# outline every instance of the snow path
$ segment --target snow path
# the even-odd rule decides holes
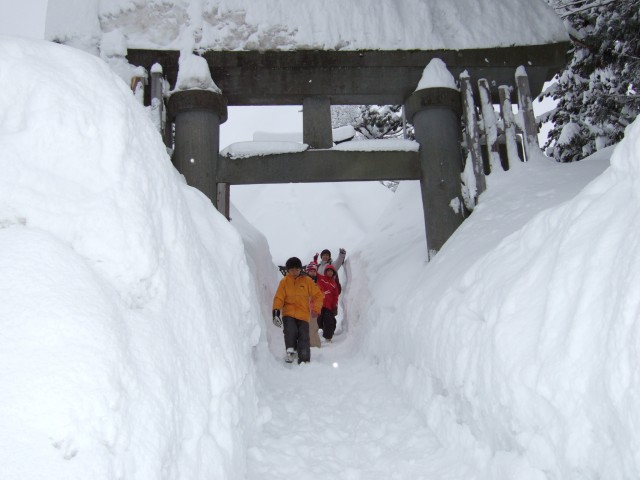
[[[254,442],[250,445],[248,457],[248,480],[293,478],[297,480],[328,479],[362,480],[367,479],[418,479],[475,478],[474,474],[463,464],[461,452],[444,452],[421,416],[396,392],[380,370],[368,360],[351,355],[350,341],[336,335],[333,342],[311,350],[311,363],[305,365],[265,362],[261,365],[264,390],[261,399],[267,418]]]

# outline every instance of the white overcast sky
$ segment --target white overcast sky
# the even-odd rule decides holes
[[[20,36],[43,39],[44,35],[46,12],[48,0],[24,0],[17,2],[10,0],[1,0],[2,5],[0,17],[0,34]]]

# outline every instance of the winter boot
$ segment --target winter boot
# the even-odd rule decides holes
[[[295,349],[291,348],[287,348],[286,352],[286,356],[285,361],[288,363],[292,363],[294,360],[296,356],[296,352]]]

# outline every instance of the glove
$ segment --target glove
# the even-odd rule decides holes
[[[313,258],[315,263],[317,263],[317,258],[318,260],[319,253],[316,253]]]
[[[281,328],[283,323],[281,318],[280,315],[280,310],[278,309],[274,309],[272,313],[273,313],[273,323],[276,327]]]
[[[340,248],[339,251],[340,254],[346,255],[346,250],[344,248]]]

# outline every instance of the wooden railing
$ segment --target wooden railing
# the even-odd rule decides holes
[[[499,111],[495,110],[491,97],[489,80],[482,78],[477,81],[478,100],[476,101],[471,79],[467,73],[463,72],[460,77],[461,92],[463,104],[463,113],[464,145],[466,152],[466,159],[472,163],[476,184],[477,196],[486,189],[485,175],[497,170],[506,170],[527,159],[528,154],[534,149],[538,149],[537,136],[537,128],[534,116],[528,78],[524,67],[519,67],[515,74],[515,81],[518,104],[518,112],[514,115],[512,101],[512,86],[498,86],[499,98]]]

